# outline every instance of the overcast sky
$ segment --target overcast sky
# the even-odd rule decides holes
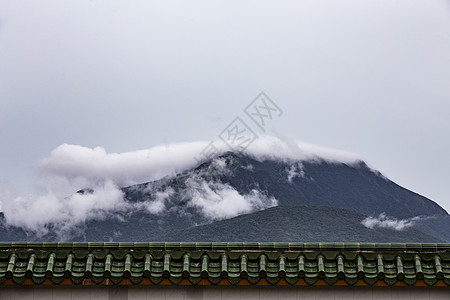
[[[262,90],[283,110],[283,115],[271,122],[268,132],[319,145],[358,153],[371,165],[399,184],[432,199],[450,211],[450,0],[392,0],[230,1],[114,1],[110,0],[38,1],[0,0],[0,180],[2,185],[12,185],[20,191],[27,191],[39,175],[35,167],[58,146],[65,143],[90,147],[102,146],[109,152],[127,152],[175,142],[206,141],[214,139],[237,116],[245,117],[243,110]]]

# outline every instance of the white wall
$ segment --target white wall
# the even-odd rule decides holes
[[[394,299],[435,299],[450,300],[450,288],[428,288],[414,287],[380,288],[362,287],[358,288],[344,287],[226,287],[114,287],[77,286],[73,287],[50,286],[44,287],[18,287],[0,286],[0,300],[50,300],[54,299],[69,300],[88,299],[97,300],[125,300],[156,299],[161,300],[190,299],[194,300],[213,299],[246,299],[250,300],[269,299],[291,300],[296,299]]]

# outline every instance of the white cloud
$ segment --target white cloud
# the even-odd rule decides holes
[[[144,189],[150,195],[150,199],[136,205],[138,207],[142,206],[153,214],[162,214],[171,210],[175,210],[178,214],[190,214],[190,208],[194,208],[205,218],[210,221],[231,218],[239,215],[261,210],[278,205],[278,201],[273,197],[269,197],[265,193],[255,189],[245,194],[240,194],[236,189],[229,185],[221,182],[217,179],[204,179],[208,177],[227,174],[231,174],[231,170],[229,169],[225,160],[221,158],[215,158],[207,169],[203,169],[199,172],[189,172],[184,187],[176,194],[172,187],[161,189],[159,184],[155,185],[151,184]],[[180,199],[183,204],[179,205]]]
[[[372,229],[377,228],[387,228],[399,231],[403,230],[410,227],[414,226],[416,222],[422,219],[421,217],[417,216],[412,218],[399,220],[393,217],[387,216],[386,213],[382,213],[377,217],[368,217],[364,219],[361,223],[366,227]]]
[[[166,189],[168,190],[154,192],[154,195],[155,199],[153,200],[145,201],[143,204],[146,209],[151,213],[157,215],[163,212],[167,209],[166,204],[169,198],[170,197],[174,194],[174,190],[171,188]]]
[[[188,190],[191,195],[188,205],[199,208],[208,219],[215,220],[231,218],[243,214],[250,213],[255,211],[277,206],[279,202],[273,197],[269,197],[254,188],[249,194],[242,195],[232,187],[228,185],[216,182],[197,181],[191,180],[188,185]]]
[[[330,148],[319,146],[308,143],[302,142],[298,142],[297,145],[305,152],[306,156],[305,160],[317,159],[321,159],[332,162],[338,162],[352,164],[363,160],[362,157],[354,153],[349,152]]]
[[[279,135],[275,136],[266,135],[260,137],[251,144],[246,150],[247,153],[260,160],[279,160],[287,162],[308,161],[318,161],[322,160],[330,162],[337,162],[349,164],[354,164],[363,160],[362,157],[356,154],[340,150],[323,147],[300,141],[293,140]]]
[[[286,169],[287,175],[287,179],[289,183],[292,183],[292,180],[296,177],[297,177],[301,178],[305,176],[305,173],[304,168],[302,163],[296,163],[292,165],[291,165],[289,169]]]
[[[62,198],[57,195],[50,189],[45,194],[21,196],[10,199],[4,199],[3,204],[3,210],[7,224],[23,228],[28,231],[41,235],[48,233],[50,229],[55,230],[59,235],[63,235],[74,228],[88,220],[103,218],[110,213],[124,210],[126,206],[123,196],[122,191],[115,186],[110,180],[103,183],[103,184],[96,186],[93,192],[81,193],[75,193],[68,197]]]
[[[192,142],[190,143],[178,143],[166,145],[160,145],[149,149],[120,153],[108,153],[103,147],[90,148],[77,145],[64,144],[53,150],[49,156],[41,161],[40,168],[44,173],[66,178],[73,183],[88,185],[109,179],[119,186],[129,185],[159,179],[191,168],[198,164],[195,158],[201,158],[201,152],[210,142]],[[271,136],[261,136],[244,151],[261,161],[267,159],[289,161],[316,160],[325,160],[335,162],[354,163],[360,160],[359,156],[345,152],[311,145]],[[221,154],[230,150],[222,142],[214,142]],[[220,162],[216,162],[220,168]]]
[[[199,163],[196,159],[210,142],[191,142],[156,146],[149,149],[120,153],[109,153],[102,147],[89,148],[78,145],[63,144],[53,150],[48,157],[42,160],[39,165],[42,175],[37,183],[38,188],[34,194],[23,196],[3,188],[0,195],[0,205],[8,225],[17,226],[42,235],[52,229],[62,236],[78,226],[82,226],[88,220],[99,219],[122,212],[144,209],[155,215],[161,214],[172,208],[175,204],[170,201],[175,191],[171,189],[150,191],[151,197],[138,204],[125,201],[119,187],[166,178],[195,167]],[[199,176],[192,175],[187,182],[187,189],[181,192],[189,196],[187,200],[187,207],[198,208],[207,219],[215,220],[233,217],[243,214],[276,206],[277,200],[256,189],[246,194],[241,194],[231,186],[215,181],[206,181]],[[303,176],[301,161],[310,160],[340,161],[346,163],[354,163],[359,160],[355,155],[304,144],[289,140],[271,136],[264,136],[257,139],[245,152],[259,160],[279,160],[293,162],[293,167],[288,170],[288,182],[296,176]],[[224,159],[215,158],[205,174],[227,175],[230,171]],[[215,142],[220,154],[230,150],[223,143]],[[93,193],[74,193],[83,188],[93,188]]]
[[[198,155],[201,151],[206,146],[206,142],[194,142],[190,143],[181,143],[166,145],[160,145],[149,149],[120,153],[107,153],[105,149],[101,147],[90,148],[77,145],[64,144],[59,146],[51,152],[50,156],[42,160],[40,168],[43,172],[54,175],[64,177],[73,182],[84,179],[88,182],[101,182],[107,179],[111,179],[118,185],[123,186],[145,181],[149,181],[161,178],[195,166],[197,163],[194,157]]]

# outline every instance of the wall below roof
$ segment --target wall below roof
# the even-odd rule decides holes
[[[324,287],[242,287],[235,286],[221,287],[203,287],[199,286],[193,287],[174,286],[170,287],[132,287],[114,287],[80,286],[67,287],[59,286],[2,286],[0,290],[0,300],[7,300],[21,299],[26,300],[38,299],[55,300],[93,299],[100,300],[124,300],[159,299],[172,300],[235,299],[263,299],[272,300],[281,299],[285,300],[310,299],[446,299],[450,299],[450,288],[446,287],[437,288],[433,287]]]

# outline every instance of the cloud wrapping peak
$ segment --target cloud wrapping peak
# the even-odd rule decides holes
[[[80,186],[87,186],[107,180],[111,180],[119,186],[123,186],[155,180],[181,172],[194,167],[198,164],[197,158],[201,158],[200,154],[210,142],[192,142],[156,146],[150,149],[121,153],[109,153],[102,147],[89,148],[77,145],[62,144],[51,152],[50,156],[42,160],[40,168],[44,173],[62,177]],[[360,160],[358,156],[344,152],[292,141],[271,136],[261,136],[243,152],[261,160],[267,159],[289,161],[314,160],[323,160],[347,163],[354,163]],[[224,143],[214,142],[220,154],[231,150]]]

